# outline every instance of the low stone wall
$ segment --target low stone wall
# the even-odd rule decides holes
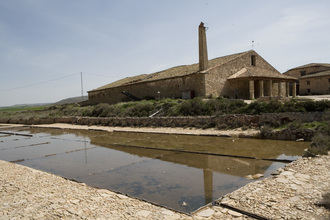
[[[315,130],[308,129],[304,128],[306,129],[300,128],[302,129],[296,129],[289,128],[278,131],[272,131],[270,128],[269,131],[266,131],[262,129],[260,134],[260,138],[265,139],[281,140],[285,140],[298,141],[296,140],[303,141],[312,141],[312,139],[316,132]]]
[[[104,118],[98,117],[71,117],[49,118],[37,118],[21,119],[17,118],[5,119],[0,119],[0,123],[27,124],[40,124],[63,123],[86,125],[122,126],[137,127],[187,127],[208,128],[212,127],[223,128],[235,128],[247,126],[250,127],[258,127],[266,125],[273,126],[279,126],[293,121],[306,122],[330,120],[330,112],[315,112],[301,113],[290,112],[286,113],[271,113],[256,115],[234,114],[215,116],[182,117],[127,117],[123,118],[111,117]]]

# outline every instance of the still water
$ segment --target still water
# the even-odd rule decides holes
[[[252,159],[183,152],[182,150],[186,151],[243,156],[272,159],[288,159],[293,160],[299,158],[309,143],[300,142],[248,139],[199,136],[116,132],[112,133],[99,131],[80,131],[53,129],[37,129],[22,128],[9,131],[34,135],[30,137],[14,135],[0,134],[0,159],[17,163],[101,188],[105,188],[125,194],[180,211],[189,213],[208,203],[253,181],[245,178],[247,175],[260,173],[269,176],[271,172],[285,165],[284,163],[256,159]]]

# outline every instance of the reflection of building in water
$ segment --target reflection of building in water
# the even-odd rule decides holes
[[[213,201],[213,175],[212,170],[208,169],[203,169],[204,188],[205,200],[205,204],[207,204]]]
[[[273,162],[268,161],[228,157],[177,152],[161,150],[161,148],[182,149],[195,151],[199,151],[221,153],[231,155],[249,155],[261,158],[276,158],[282,155],[301,155],[308,143],[296,142],[284,142],[249,139],[241,139],[232,143],[232,139],[220,138],[164,135],[148,134],[122,133],[94,132],[88,131],[68,131],[56,129],[30,129],[31,133],[35,133],[46,132],[52,135],[74,134],[76,141],[82,141],[82,148],[85,149],[85,161],[87,164],[87,155],[86,140],[90,139],[90,143],[94,145],[101,146],[142,157],[147,157],[157,159],[164,161],[183,165],[203,170],[202,176],[204,185],[204,197],[206,203],[212,202],[213,184],[213,172],[239,177],[244,177],[249,174],[264,173]],[[144,149],[133,147],[121,147],[114,143],[128,143],[128,142],[142,146],[148,146],[159,147],[160,150]],[[57,138],[69,139],[73,137],[62,136]]]
[[[142,157],[146,157],[158,159],[165,161],[188,166],[200,169],[207,169],[224,174],[236,176],[240,177],[244,177],[250,174],[262,173],[270,166],[272,162],[268,161],[248,159],[233,158],[229,157],[196,154],[186,153],[182,153],[159,150],[148,149],[144,149],[133,147],[125,147],[113,146],[110,144],[106,145],[102,145],[102,146]],[[97,144],[96,142],[92,141],[91,144]]]
[[[270,166],[272,162],[259,160],[233,158],[208,155],[203,155],[187,153],[181,153],[158,150],[146,149],[142,149],[134,147],[123,147],[113,146],[110,144],[101,144],[91,138],[91,143],[97,145],[101,145],[105,147],[135,155],[142,157],[147,157],[157,159],[168,162],[185,165],[191,167],[202,169],[203,171],[204,194],[205,204],[209,203],[213,201],[213,173],[214,171],[219,173],[236,176],[243,177],[250,174],[260,173],[264,173],[269,166]]]
[[[85,159],[85,164],[87,164],[87,143],[86,145],[87,140],[86,142],[86,138],[84,135],[84,145]]]

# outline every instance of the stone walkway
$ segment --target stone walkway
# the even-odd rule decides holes
[[[270,219],[304,219],[308,220],[317,219],[330,219],[330,212],[324,208],[317,205],[316,204],[322,200],[322,195],[330,192],[330,155],[313,158],[304,158],[289,164],[283,169],[279,169],[277,175],[259,181],[253,182],[227,195],[222,199],[217,202],[233,207]],[[212,213],[208,219],[226,219],[229,214],[242,218],[247,218],[247,216],[216,206],[212,206],[203,210],[209,214]]]
[[[103,189],[98,189],[87,186],[84,184],[73,182],[57,176],[20,165],[7,162],[0,160],[0,219],[19,219],[23,218],[28,219],[94,219],[98,218],[103,219],[184,219],[190,217],[151,204]]]
[[[54,175],[16,164],[0,160],[0,219],[97,219],[215,219],[248,219],[247,215],[217,206],[206,207],[189,216],[163,208],[135,199],[103,189],[97,189],[59,177]],[[321,199],[323,193],[330,192],[329,184],[330,174],[330,155],[319,157],[301,159],[289,164],[285,168],[278,171],[278,175],[251,183],[225,196],[219,202],[245,211],[272,219],[329,219],[330,212],[324,208],[316,205]]]

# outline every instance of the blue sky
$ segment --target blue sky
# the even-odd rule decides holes
[[[124,77],[153,72],[178,65],[198,62],[197,28],[201,20],[208,26],[207,37],[209,59],[251,49],[251,41],[255,40],[254,49],[277,69],[281,72],[296,66],[314,62],[330,62],[330,1],[278,0],[274,1],[254,0],[245,1],[197,0],[120,0],[116,1],[112,0],[0,0],[0,107],[15,104],[52,102],[65,98],[80,95],[80,72],[83,72],[84,92]]]

